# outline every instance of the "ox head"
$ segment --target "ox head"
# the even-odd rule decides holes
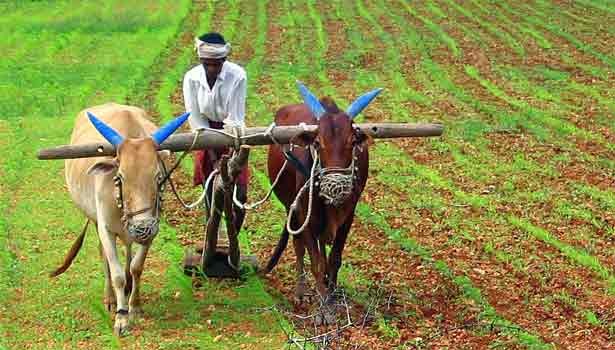
[[[299,90],[306,106],[308,106],[317,121],[318,128],[313,132],[305,132],[299,135],[294,141],[300,144],[311,144],[319,151],[320,159],[322,166],[339,168],[348,167],[353,157],[353,149],[369,141],[369,137],[353,125],[354,118],[380,93],[382,89],[375,89],[359,97],[344,111],[339,110],[334,101],[328,97],[318,100],[301,82],[297,82]]]
[[[116,189],[115,193],[118,207],[123,211],[122,220],[130,236],[139,243],[143,244],[151,241],[158,232],[158,220],[165,173],[164,162],[169,155],[169,151],[158,151],[158,146],[187,120],[189,113],[185,113],[160,128],[149,137],[145,138],[125,138],[91,113],[87,112],[90,121],[102,136],[116,148],[116,155],[114,159],[97,162],[88,169],[88,175],[112,175]]]
[[[357,98],[345,111],[341,111],[330,98],[317,99],[301,82],[297,83],[305,104],[311,111],[317,121],[318,128],[313,132],[305,132],[297,136],[292,142],[303,145],[310,144],[318,153],[320,168],[318,175],[320,186],[320,196],[325,199],[326,203],[334,206],[338,206],[345,202],[348,197],[353,191],[353,187],[358,174],[356,161],[362,151],[365,144],[371,141],[365,133],[353,125],[353,120],[383,89],[375,89]]]

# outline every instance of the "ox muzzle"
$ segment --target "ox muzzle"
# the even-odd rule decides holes
[[[133,212],[127,211],[124,202],[124,197],[121,177],[117,176],[114,179],[116,191],[116,199],[118,208],[123,211],[122,221],[131,239],[138,243],[143,245],[151,243],[151,242],[159,232],[159,220],[162,203],[162,197],[164,190],[164,182],[158,183],[156,197],[154,206]],[[149,217],[136,219],[136,217],[153,210],[153,215]],[[159,160],[161,163],[166,174],[166,170],[161,160]]]
[[[335,207],[339,207],[349,198],[353,191],[357,179],[358,169],[356,165],[357,155],[360,151],[359,146],[353,147],[352,159],[350,164],[347,168],[333,167],[322,167],[318,169],[316,186],[319,188],[319,196],[324,199],[325,204]],[[313,153],[319,152],[316,150],[312,150]]]
[[[159,220],[153,217],[145,219],[137,220],[128,220],[127,225],[127,230],[131,238],[135,241],[140,244],[146,244],[150,243],[153,239],[159,232]]]

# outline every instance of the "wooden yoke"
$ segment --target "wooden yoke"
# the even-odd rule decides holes
[[[402,138],[407,137],[425,137],[440,136],[443,131],[443,125],[435,123],[417,124],[407,123],[363,123],[355,125],[369,136],[375,139]],[[174,134],[159,146],[159,150],[169,150],[174,152],[203,149],[214,147],[232,147],[236,145],[235,137],[213,130],[205,130],[201,131],[195,141],[195,133]],[[316,130],[316,125],[294,125],[292,126],[277,126],[268,131],[268,127],[249,127],[244,129],[241,144],[250,145],[268,145],[274,143],[274,139],[279,143],[284,144],[289,143],[292,138],[305,131],[312,131]],[[107,156],[115,156],[115,147],[106,142],[61,146],[43,149],[38,152],[37,158],[43,160],[81,158]]]

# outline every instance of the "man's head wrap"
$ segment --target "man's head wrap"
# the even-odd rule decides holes
[[[224,38],[218,33],[213,32],[205,34],[200,37],[195,38],[195,49],[199,58],[221,59],[227,57],[230,52],[231,48],[230,44],[225,42]]]

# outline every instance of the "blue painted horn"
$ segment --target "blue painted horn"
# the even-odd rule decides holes
[[[152,139],[159,145],[161,144],[172,134],[189,118],[190,112],[187,112],[169,122],[160,128],[152,135]]]
[[[301,94],[305,104],[309,107],[316,119],[320,119],[320,118],[325,112],[325,110],[316,96],[312,93],[309,90],[301,81],[297,81],[297,85],[299,89],[300,94]]]
[[[365,108],[369,105],[374,98],[382,91],[382,87],[371,91],[359,97],[348,107],[346,112],[349,117],[353,119]]]
[[[116,147],[123,142],[123,137],[119,133],[109,126],[104,123],[91,113],[88,110],[87,114],[89,119],[93,125],[102,136],[110,143],[115,147]]]

